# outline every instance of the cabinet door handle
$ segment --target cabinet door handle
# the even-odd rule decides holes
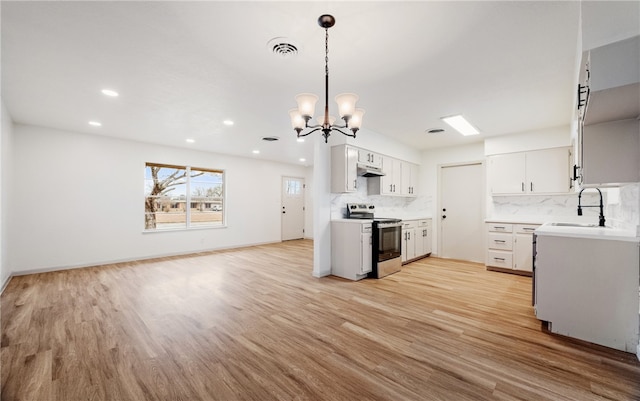
[[[507,241],[503,240],[494,240],[494,242],[499,243],[504,243]]]
[[[524,182],[522,182],[521,185],[521,192],[524,192],[525,190],[524,186]]]
[[[394,185],[390,184],[390,192],[393,192],[393,186]]]
[[[354,188],[357,188],[357,180],[358,179],[354,180]]]
[[[534,231],[535,229],[536,228],[525,227],[521,228],[525,231]]]
[[[533,192],[533,184],[531,181],[530,186],[530,192]]]
[[[408,236],[408,240],[412,239],[410,237],[410,232],[407,232]]]
[[[504,261],[505,259],[504,258],[500,258],[494,257],[494,260],[499,261]]]
[[[494,226],[494,229],[497,230],[505,230],[505,227],[503,226]]]

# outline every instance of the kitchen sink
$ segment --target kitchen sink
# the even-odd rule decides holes
[[[554,222],[548,224],[552,226],[563,227],[579,227],[598,228],[608,228],[607,226],[601,227],[599,225],[595,224],[589,224],[573,223]]]

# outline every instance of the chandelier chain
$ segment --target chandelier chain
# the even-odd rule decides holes
[[[326,35],[325,38],[325,72],[328,76],[328,28],[325,28]]]

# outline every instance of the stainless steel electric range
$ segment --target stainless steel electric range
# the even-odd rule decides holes
[[[401,270],[401,250],[402,242],[401,238],[402,228],[402,223],[401,219],[393,218],[377,218],[374,216],[375,206],[371,204],[359,203],[349,203],[347,206],[347,218],[352,219],[368,219],[373,220],[372,247],[372,272],[367,276],[375,278],[381,278]]]

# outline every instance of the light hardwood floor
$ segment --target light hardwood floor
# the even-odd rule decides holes
[[[481,265],[430,257],[404,266],[402,271],[383,279],[352,282],[332,277],[312,278],[312,241],[291,241],[285,243],[163,259],[14,277],[2,296],[1,384],[3,400],[67,401],[84,400],[566,400],[640,400],[640,365],[632,355],[544,333],[531,308],[531,278],[488,271]]]

